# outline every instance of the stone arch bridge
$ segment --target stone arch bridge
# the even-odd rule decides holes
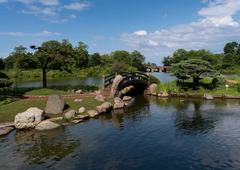
[[[115,88],[116,92],[117,93],[124,89],[124,88],[132,86],[134,87],[132,93],[142,93],[148,88],[150,80],[149,75],[142,72],[135,72],[131,73],[125,72],[121,72],[119,73],[115,73],[104,77],[103,81],[103,85],[104,89],[109,89],[113,88],[112,84],[116,81],[117,75],[120,76],[119,82],[117,82],[117,84]]]

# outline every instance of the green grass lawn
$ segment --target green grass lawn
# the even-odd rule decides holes
[[[18,100],[20,101],[15,101],[11,103],[8,104],[0,105],[0,123],[6,122],[10,122],[14,121],[14,118],[16,114],[24,111],[31,107],[37,107],[41,109],[44,109],[46,105],[46,101],[44,100]],[[94,97],[82,97],[83,101],[79,103],[74,102],[74,100],[73,99],[69,99],[65,100],[67,105],[69,106],[64,112],[69,111],[67,110],[73,109],[77,111],[81,107],[85,107],[86,109],[87,110],[94,109],[99,105],[103,103],[94,99]],[[59,115],[60,114],[56,115],[54,116],[61,116],[61,114]],[[109,99],[109,101],[112,101],[112,99]],[[85,114],[87,113],[82,113]]]
[[[25,95],[51,95],[55,94],[64,95],[69,95],[73,93],[71,93],[63,90],[51,89],[46,88],[44,89],[37,89],[29,91],[26,92]]]

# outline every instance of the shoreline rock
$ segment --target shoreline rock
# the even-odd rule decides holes
[[[15,116],[14,124],[15,128],[20,129],[26,129],[33,128],[42,121],[44,117],[44,113],[43,110],[39,109],[36,107],[32,107],[28,109],[25,112],[19,113]]]
[[[58,95],[50,95],[48,98],[46,107],[45,108],[45,112],[49,114],[58,114],[63,112],[65,106],[65,102],[62,96]]]
[[[50,130],[55,129],[61,126],[62,125],[60,125],[49,120],[46,120],[41,122],[34,128],[37,130],[41,131],[46,130]]]

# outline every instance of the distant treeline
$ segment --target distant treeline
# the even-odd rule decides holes
[[[164,57],[163,61],[161,62],[166,66],[171,66],[172,64],[176,64],[181,62],[182,61],[192,59],[200,59],[206,61],[207,61],[217,70],[227,73],[240,73],[240,44],[236,42],[229,42],[224,46],[223,50],[224,52],[220,54],[216,54],[209,52],[211,51],[203,50],[192,50],[188,51],[183,49],[178,49],[178,50],[174,52],[172,56]]]
[[[47,65],[46,69],[57,70],[61,69],[62,65],[68,65],[69,68],[85,69],[85,68],[97,66],[104,66],[111,67],[112,72],[131,69],[138,70],[144,70],[144,65],[145,59],[144,55],[137,51],[130,52],[122,50],[114,51],[109,54],[103,54],[97,53],[89,54],[88,47],[85,43],[81,42],[75,47],[67,40],[59,41],[52,40],[45,42],[39,47],[35,47],[35,52],[29,52],[29,47],[19,46],[14,48],[13,52],[10,53],[9,56],[4,59],[0,57],[0,70],[22,69],[23,70],[43,68],[46,63]]]

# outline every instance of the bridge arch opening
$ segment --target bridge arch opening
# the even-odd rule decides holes
[[[122,73],[107,75],[109,76],[104,77],[104,86],[105,88],[111,86],[117,74],[122,76],[122,80],[120,81],[116,87],[117,93],[118,93],[125,88],[131,86],[135,87],[127,93],[123,95],[131,95],[143,94],[146,89],[148,88],[149,84],[149,75],[142,72],[133,72],[135,73],[122,72]]]

